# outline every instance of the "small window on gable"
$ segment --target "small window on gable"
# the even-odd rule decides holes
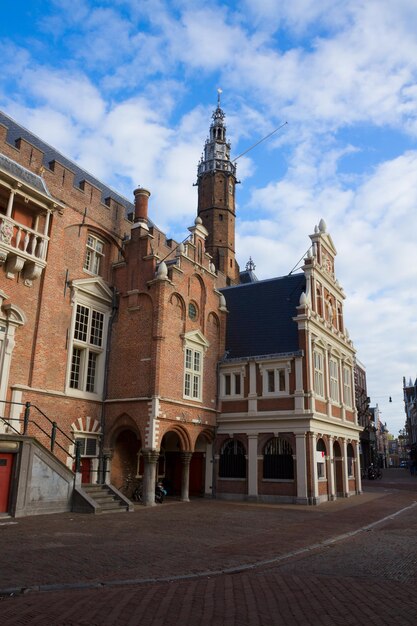
[[[287,368],[283,366],[277,367],[267,367],[261,370],[263,375],[263,395],[281,395],[288,394],[289,386],[289,377]]]
[[[233,371],[231,372],[221,373],[221,379],[220,384],[221,396],[226,398],[235,397],[241,397],[243,389],[242,376],[242,371]]]
[[[84,270],[96,275],[100,274],[102,270],[103,261],[104,257],[104,249],[105,245],[103,241],[97,237],[91,234],[88,234],[86,248],[86,252],[84,266]]]

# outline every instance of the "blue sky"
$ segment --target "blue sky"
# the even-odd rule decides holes
[[[237,155],[284,122],[289,122],[280,132],[238,160],[238,188],[237,257],[242,267],[252,255],[259,279],[288,273],[310,245],[309,235],[323,216],[338,251],[336,273],[346,293],[345,319],[361,360],[367,367],[369,393],[394,435],[403,427],[402,377],[417,377],[417,322],[416,309],[417,245],[417,4],[412,0],[316,0],[213,2],[194,0],[71,0],[3,0],[0,28],[0,109],[129,198],[138,183],[151,190],[151,218],[174,238],[183,239],[196,213],[196,170],[220,86],[223,90],[222,101],[233,155]]]

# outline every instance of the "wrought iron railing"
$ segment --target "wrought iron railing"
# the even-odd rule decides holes
[[[80,472],[80,462],[81,458],[80,449],[80,442],[70,437],[58,426],[57,422],[52,420],[38,407],[28,402],[24,403],[5,401],[1,401],[0,405],[20,406],[24,408],[23,417],[8,418],[0,416],[0,419],[8,429],[19,435],[28,435],[29,427],[34,437],[38,431],[43,433],[49,441],[49,448],[52,454],[56,454],[56,448],[60,449],[74,461],[74,469],[75,473]],[[47,430],[40,424],[38,420],[32,418],[31,410],[34,410],[47,422],[45,423],[51,427]],[[57,441],[58,436],[62,438],[74,447],[75,454],[71,454],[66,448]],[[21,424],[21,429],[15,427],[11,422]]]

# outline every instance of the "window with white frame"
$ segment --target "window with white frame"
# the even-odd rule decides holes
[[[335,402],[339,402],[339,383],[338,366],[338,362],[334,359],[332,357],[329,361],[330,390],[330,399]]]
[[[230,371],[221,373],[221,396],[228,398],[231,397],[241,397],[243,393],[242,371]]]
[[[98,457],[98,449],[99,437],[91,437],[86,436],[84,437],[76,436],[75,441],[79,444],[80,454],[81,457]]]
[[[317,395],[324,397],[324,385],[323,362],[323,353],[319,352],[320,351],[315,350],[313,354],[314,364],[314,390]]]
[[[343,390],[344,402],[348,407],[352,407],[352,393],[351,382],[352,378],[351,373],[351,368],[344,366],[343,369]]]
[[[76,304],[75,311],[75,320],[72,341],[72,351],[69,381],[69,388],[96,394],[100,392],[99,385],[99,375],[98,377],[100,361],[104,355],[104,345],[105,341],[104,332],[105,316],[104,312],[97,310],[92,307],[81,304]]]
[[[86,253],[84,265],[84,269],[96,275],[100,274],[100,270],[101,268],[104,255],[104,242],[100,239],[92,234],[88,234],[86,248]]]
[[[185,368],[184,391],[184,396],[196,400],[201,400],[202,370],[202,351],[191,348],[186,348],[185,353]]]
[[[263,383],[263,396],[274,395],[283,395],[288,393],[289,385],[288,368],[282,365],[275,367],[266,365],[261,368]]]
[[[184,337],[184,373],[183,396],[185,398],[197,401],[201,401],[203,396],[203,382],[204,354],[209,345],[207,341],[199,329],[185,334]]]
[[[326,466],[325,462],[326,458],[326,447],[323,439],[318,439],[316,448],[317,470],[317,479],[326,479]]]

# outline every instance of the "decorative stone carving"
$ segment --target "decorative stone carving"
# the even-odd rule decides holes
[[[14,229],[14,228],[12,223],[5,219],[3,219],[3,222],[0,228],[0,241],[10,246],[13,235]]]
[[[6,270],[7,274],[6,274],[8,278],[14,278],[15,275],[21,271],[24,265],[25,259],[17,255],[13,254],[9,254],[6,265]]]
[[[26,285],[28,280],[31,286],[31,281],[35,280],[41,276],[42,270],[42,266],[41,266],[35,262],[26,262],[24,266],[23,273],[23,277],[25,280]]]

